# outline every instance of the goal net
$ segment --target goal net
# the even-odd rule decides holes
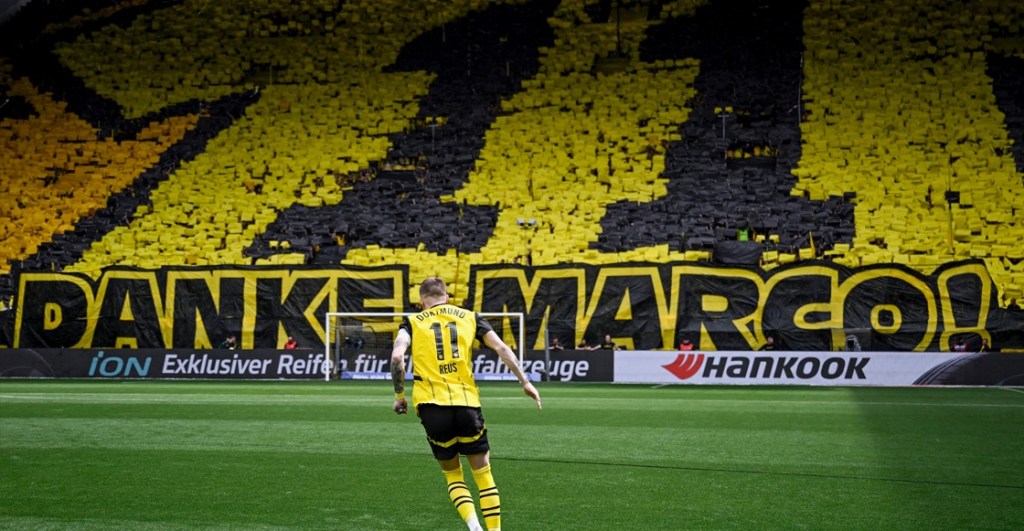
[[[390,379],[390,359],[393,343],[403,319],[416,313],[331,312],[325,316],[325,357],[332,362],[325,365],[324,379]],[[482,312],[478,314],[488,321],[502,340],[511,347],[521,362],[524,360],[525,328],[523,313],[504,313]],[[472,367],[477,379],[515,379],[494,352],[477,341],[474,345]],[[407,362],[407,378],[411,378],[412,364]]]

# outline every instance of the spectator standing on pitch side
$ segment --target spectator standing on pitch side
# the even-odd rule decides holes
[[[614,342],[609,334],[606,334],[599,348],[599,349],[604,350],[620,350],[620,347]]]

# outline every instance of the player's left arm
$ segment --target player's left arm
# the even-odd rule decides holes
[[[408,405],[404,395],[405,373],[406,369],[405,364],[405,354],[410,344],[410,334],[404,329],[399,329],[393,347],[390,366],[393,385],[395,396],[395,400],[392,409],[399,415],[407,413]]]
[[[515,354],[512,350],[493,330],[488,330],[483,337],[483,342],[491,349],[495,350],[498,355],[523,386],[524,393],[535,401],[538,409],[542,409],[541,399],[538,391],[530,381],[522,370]]]

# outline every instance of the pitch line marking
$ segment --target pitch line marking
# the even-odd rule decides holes
[[[660,465],[637,463],[617,463],[593,461],[580,461],[532,458],[523,458],[503,456],[494,459],[527,462],[549,463],[577,465],[633,468],[642,468],[664,470],[672,470],[698,472],[711,472],[752,475],[770,475],[796,477],[886,482],[966,487],[975,487],[1024,490],[1024,485],[975,483],[969,482],[945,481],[922,479],[911,479],[861,476],[817,473],[756,470]]]
[[[1024,408],[1024,404],[967,403],[915,402],[873,401],[861,401],[853,400],[847,401],[787,400],[762,400],[752,399],[748,400],[728,399],[697,399],[687,400],[691,403],[734,402],[744,403],[749,402],[755,402],[759,404],[823,405],[854,405],[858,406],[867,405],[898,406],[949,407],[995,407]]]

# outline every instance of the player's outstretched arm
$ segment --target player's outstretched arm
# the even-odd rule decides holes
[[[404,330],[399,330],[393,346],[391,357],[391,366],[390,366],[395,398],[392,409],[397,415],[406,414],[408,409],[407,401],[404,395],[405,371],[405,353],[410,343],[410,339],[408,333]]]
[[[484,336],[484,343],[495,351],[510,370],[517,378],[522,385],[525,394],[534,400],[539,410],[543,408],[539,392],[528,379],[519,364],[516,355],[508,345],[493,331],[488,331]]]

